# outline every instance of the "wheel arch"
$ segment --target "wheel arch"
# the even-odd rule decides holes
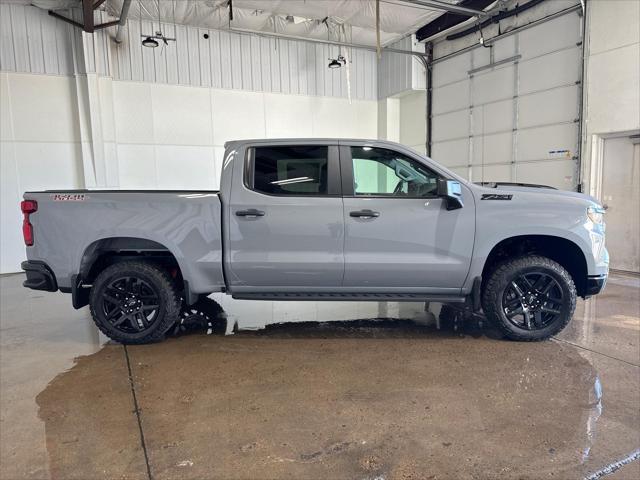
[[[486,279],[495,266],[506,259],[535,254],[544,256],[558,263],[568,271],[574,281],[578,295],[585,297],[587,288],[588,270],[587,259],[581,247],[576,243],[566,238],[550,235],[525,234],[508,237],[497,242],[488,253],[482,269],[482,278]]]
[[[162,266],[168,270],[169,274],[184,293],[186,299],[195,301],[190,293],[188,278],[188,272],[185,272],[184,263],[172,250],[163,244],[147,238],[123,236],[114,236],[112,237],[104,237],[93,241],[83,251],[79,261],[78,273],[73,276],[72,284],[73,304],[75,308],[80,308],[88,303],[88,289],[82,288],[82,284],[91,284],[99,273],[107,267],[113,264],[129,260],[137,260],[148,261]]]

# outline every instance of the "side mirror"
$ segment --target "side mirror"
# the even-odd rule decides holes
[[[460,182],[454,180],[442,179],[438,179],[437,195],[445,198],[447,210],[451,210],[458,209],[463,207],[462,194],[462,190]]]

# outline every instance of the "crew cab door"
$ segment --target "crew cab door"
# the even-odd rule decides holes
[[[340,177],[337,146],[310,142],[304,145],[275,144],[271,142],[247,147],[235,161],[228,213],[227,280],[234,291],[276,291],[280,292],[307,290],[303,287],[340,287],[344,272],[343,246],[344,242],[343,205],[340,193]]]
[[[446,210],[446,199],[437,196],[437,179],[444,178],[421,159],[389,149],[362,145],[342,145],[340,149],[344,202],[345,238],[345,266],[344,287],[369,287],[373,290],[384,287],[392,291],[443,293],[458,292],[465,280],[469,268],[474,239],[475,223],[475,209],[471,192],[462,184],[465,207],[454,210]]]

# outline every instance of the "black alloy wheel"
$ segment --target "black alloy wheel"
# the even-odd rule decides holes
[[[520,328],[530,330],[543,329],[558,319],[561,313],[564,297],[563,290],[559,283],[549,274],[542,271],[531,271],[522,274],[513,279],[504,291],[502,301],[504,313],[511,323]]]
[[[181,299],[174,282],[163,267],[151,263],[136,261],[126,261],[110,265],[98,275],[94,282],[90,296],[90,307],[92,316],[99,329],[112,340],[127,344],[139,344],[155,342],[163,339],[165,334],[176,322],[180,313]]]
[[[133,333],[142,332],[153,327],[159,316],[159,294],[151,285],[140,278],[129,275],[111,280],[103,291],[100,299],[102,312],[105,319],[116,329],[124,333]]]
[[[565,268],[557,262],[546,257],[533,254],[506,260],[494,267],[482,282],[482,308],[487,319],[509,339],[524,341],[538,341],[547,339],[561,331],[571,319],[576,306],[577,294],[573,278]]]

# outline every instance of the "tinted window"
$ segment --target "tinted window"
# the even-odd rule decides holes
[[[281,147],[258,147],[254,148],[253,186],[255,190],[269,194],[283,195],[320,195],[327,194],[328,172],[328,146],[283,146]]]
[[[354,191],[356,196],[379,195],[389,196],[424,197],[436,196],[437,191],[437,183],[438,175],[419,163],[399,153],[387,149],[368,147],[351,147],[354,181]]]

